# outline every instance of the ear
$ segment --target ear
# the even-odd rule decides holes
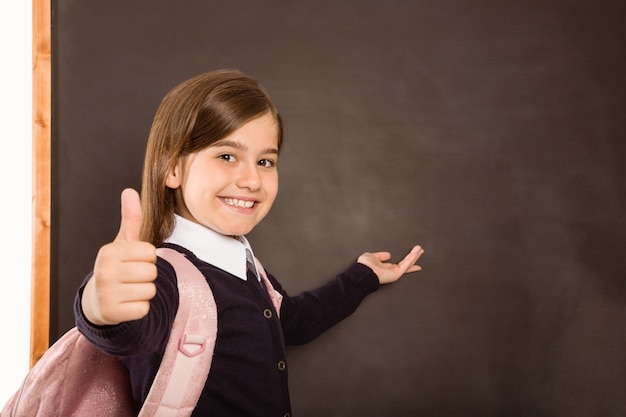
[[[171,167],[167,175],[166,179],[166,183],[165,183],[168,188],[175,189],[181,186],[182,180],[182,173],[181,158],[179,158],[175,165]]]

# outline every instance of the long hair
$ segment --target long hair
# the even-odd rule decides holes
[[[180,157],[196,152],[224,138],[251,120],[268,113],[275,118],[278,128],[278,149],[282,146],[283,131],[281,118],[269,95],[255,80],[235,70],[218,70],[199,75],[180,84],[171,90],[164,98],[156,112],[149,136],[144,163],[142,189],[142,197],[143,219],[141,231],[141,239],[159,247],[172,232],[174,227],[175,201],[175,192],[166,186],[166,178]]]

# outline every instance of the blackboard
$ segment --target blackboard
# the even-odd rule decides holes
[[[98,247],[114,238],[119,224],[119,191],[128,186],[139,188],[143,153],[152,117],[163,95],[176,84],[196,74],[219,68],[236,68],[258,79],[270,93],[285,119],[285,145],[280,163],[281,189],[272,214],[249,236],[259,257],[291,294],[317,286],[341,270],[364,251],[390,250],[397,259],[415,243],[424,245],[423,270],[368,297],[356,313],[309,345],[289,349],[291,392],[295,416],[626,416],[626,144],[626,31],[624,2],[604,0],[509,1],[346,0],[342,1],[146,1],[57,0],[52,2],[53,53],[51,339],[73,326],[72,303],[77,287],[92,266]]]

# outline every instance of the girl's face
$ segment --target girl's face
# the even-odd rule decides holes
[[[278,129],[276,121],[270,113],[266,114],[250,121],[228,136],[197,152],[181,157],[166,179],[166,186],[176,190],[176,213],[185,218],[205,226],[223,235],[240,236],[249,233],[268,213],[276,197],[278,190],[278,174],[276,166],[279,154],[278,147]]]

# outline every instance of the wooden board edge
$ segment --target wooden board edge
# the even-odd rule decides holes
[[[50,222],[51,200],[51,26],[51,7],[50,0],[33,0],[33,52],[33,158],[33,188],[32,192],[33,214],[32,227],[33,225],[31,314],[30,367],[34,366],[49,347],[50,303],[50,237],[51,227]]]

